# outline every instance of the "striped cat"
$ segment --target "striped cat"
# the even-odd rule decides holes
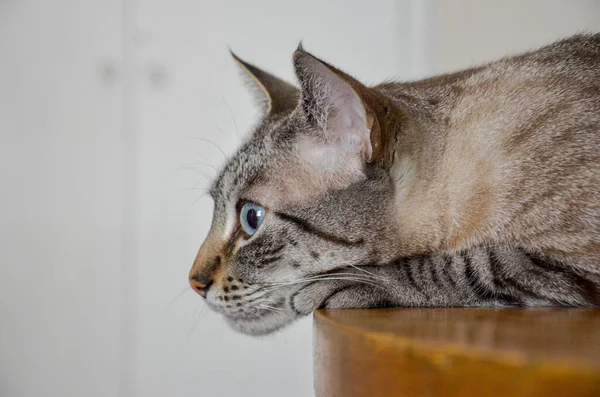
[[[342,308],[416,306],[536,306],[543,305],[600,306],[600,35],[578,35],[538,50],[468,70],[409,83],[384,83],[371,88],[299,48],[293,55],[299,89],[235,57],[262,103],[265,117],[222,170],[210,189],[214,204],[213,223],[190,272],[190,284],[213,309],[223,314],[234,328],[249,335],[270,333],[319,307]]]

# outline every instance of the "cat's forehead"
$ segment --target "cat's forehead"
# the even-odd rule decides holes
[[[244,142],[236,152],[228,161],[213,184],[210,191],[216,202],[224,203],[230,201],[234,194],[256,181],[262,170],[274,163],[279,156],[289,148],[297,123],[291,117],[274,121],[265,121],[258,126],[248,140]]]
[[[237,191],[249,180],[253,179],[264,163],[267,153],[265,140],[264,136],[257,136],[255,135],[241,146],[225,165],[211,187],[211,194],[216,202],[224,202],[228,201],[233,193]]]

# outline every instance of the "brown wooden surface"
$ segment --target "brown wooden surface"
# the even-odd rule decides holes
[[[570,396],[600,396],[600,309],[524,308],[413,308],[409,309],[347,310],[319,310],[314,314],[314,376],[315,392],[318,397],[437,396],[542,396],[547,397]]]

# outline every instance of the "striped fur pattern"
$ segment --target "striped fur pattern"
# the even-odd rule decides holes
[[[421,307],[468,306],[597,306],[600,280],[596,275],[586,278],[555,265],[546,259],[519,250],[497,247],[471,249],[449,255],[443,254],[400,259],[384,266],[373,265],[341,269],[326,274],[330,277],[337,272],[342,273],[351,272],[360,277],[362,282],[338,280],[326,282],[320,281],[310,283],[291,296],[292,310],[298,315],[310,313],[315,307],[326,308]]]
[[[293,55],[299,89],[237,58],[266,114],[216,178],[210,191],[215,204],[211,229],[202,245],[190,273],[189,279],[206,286],[206,303],[224,316],[233,328],[255,336],[273,332],[320,307],[345,308],[432,306],[600,306],[600,35],[578,35],[538,50],[468,70],[411,83],[387,83],[368,88],[347,74],[300,49]],[[239,222],[240,207],[248,201],[266,209],[263,222],[252,237],[244,233]]]

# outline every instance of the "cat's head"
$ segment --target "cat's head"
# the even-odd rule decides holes
[[[224,315],[232,327],[244,333],[267,334],[318,308],[320,301],[298,302],[299,292],[310,283],[322,283],[336,277],[341,279],[340,270],[388,259],[394,255],[392,211],[393,184],[387,171],[392,155],[384,140],[386,119],[392,105],[381,95],[329,65],[300,49],[294,53],[294,66],[300,88],[295,87],[235,57],[262,103],[264,116],[258,126],[223,168],[210,190],[214,203],[212,226],[198,253],[190,273],[190,282],[193,288],[204,297],[211,308]]]

